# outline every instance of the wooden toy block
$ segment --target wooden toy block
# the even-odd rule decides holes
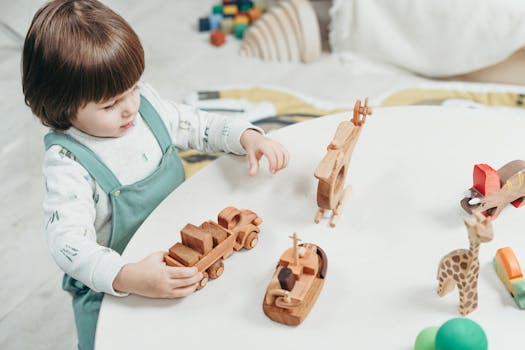
[[[221,30],[214,30],[210,35],[210,43],[215,46],[222,46],[225,42],[226,38],[225,33]]]
[[[520,265],[511,247],[505,247],[497,250],[494,260],[494,267],[499,278],[502,281],[520,309],[525,309],[525,282]]]
[[[223,228],[212,221],[208,221],[201,224],[200,227],[203,230],[210,233],[212,237],[213,241],[213,247],[215,247],[222,242],[227,238],[227,231]]]
[[[188,223],[181,231],[182,243],[177,243],[169,249],[169,253],[164,255],[164,262],[170,266],[194,266],[204,275],[199,284],[198,289],[202,288],[206,285],[209,278],[217,278],[224,272],[224,264],[222,260],[231,255],[234,250],[251,249],[257,244],[259,230],[258,226],[263,220],[250,210],[242,210],[232,207],[227,207],[218,214],[218,224],[210,220],[202,223],[199,227]]]
[[[201,257],[199,253],[183,244],[178,242],[169,249],[169,256],[186,266],[190,267],[195,265]]]
[[[211,31],[213,31],[221,28],[221,24],[223,19],[223,15],[221,14],[213,14],[209,16],[210,28]]]
[[[327,256],[321,248],[311,243],[298,244],[299,240],[296,233],[289,237],[293,239],[293,247],[286,250],[280,258],[274,274],[267,288],[263,302],[263,310],[266,315],[274,321],[288,325],[297,325],[303,322],[316,301],[319,295],[323,285],[327,270]]]
[[[250,18],[254,19],[260,15],[260,18],[247,31],[247,33],[257,30],[258,34],[254,35],[252,40],[259,41],[258,46],[261,48],[259,57],[265,60],[296,61],[300,60],[306,63],[312,62],[318,59],[321,53],[321,39],[318,21],[312,6],[307,0],[284,0],[279,2],[266,13],[261,16],[260,13],[250,12],[258,9],[257,4],[253,10],[248,11]],[[245,49],[243,44],[241,48],[243,55],[247,55],[250,50]]]
[[[234,34],[236,38],[241,39],[243,38],[245,32],[248,27],[248,24],[235,24],[234,27]]]
[[[247,13],[251,24],[252,24],[260,18],[262,14],[262,12],[261,10],[256,8],[252,8],[252,9],[247,10]]]
[[[186,266],[175,259],[168,255],[170,254],[167,253],[165,254],[164,255],[164,261],[165,261],[167,265],[177,267],[184,267]]]
[[[232,18],[225,18],[221,23],[221,28],[225,33],[229,34],[233,33],[234,23]]]
[[[245,12],[253,8],[253,2],[251,1],[238,1],[237,6],[238,4],[239,11]]]
[[[208,17],[202,17],[204,18],[199,18],[198,22],[198,26],[199,32],[209,31],[210,29],[210,21]]]
[[[464,316],[475,310],[478,305],[478,294],[477,285],[479,273],[479,261],[478,257],[480,244],[493,240],[493,229],[491,219],[483,216],[481,213],[475,213],[475,221],[465,218],[464,222],[467,229],[470,245],[469,249],[459,249],[451,252],[442,258],[439,264],[437,275],[438,282],[438,288],[437,293],[441,298],[450,292],[457,286],[460,298],[459,313]]]
[[[467,194],[461,201],[461,205],[466,212],[470,213],[480,213],[492,219],[496,219],[506,205],[510,202],[515,208],[524,205],[525,193],[524,179],[525,177],[525,161],[521,160],[513,160],[502,167],[495,172],[491,167],[485,164],[478,164],[474,166],[474,173],[473,178],[474,186],[469,189]]]
[[[212,236],[210,233],[203,230],[202,229],[191,224],[187,224],[181,231],[182,244],[193,249],[202,255],[205,255],[209,253],[213,247],[213,243]]]
[[[326,210],[332,210],[332,215],[330,221],[330,226],[335,227],[341,212],[342,206],[350,190],[350,184],[345,188],[345,183],[348,167],[353,150],[358,139],[367,116],[373,113],[372,108],[368,106],[368,97],[362,107],[361,101],[357,99],[354,108],[352,121],[345,121],[339,124],[334,137],[327,148],[327,153],[321,161],[315,171],[314,175],[318,180],[317,200],[318,210],[314,219],[314,223],[319,223]]]
[[[258,9],[262,12],[265,12],[267,10],[268,6],[267,2],[265,1],[257,0],[253,2],[253,4],[254,8]]]
[[[223,5],[223,14],[226,15],[234,15],[238,13],[238,8],[236,4],[230,5],[232,4],[226,4],[228,5]]]
[[[478,191],[483,195],[486,195],[498,191],[500,188],[500,178],[496,170],[486,164],[478,164],[474,166],[473,176],[473,180],[474,188]]]
[[[249,24],[250,21],[248,16],[244,14],[237,14],[234,18],[234,23],[235,25],[242,24]]]
[[[221,4],[217,4],[212,7],[212,13],[215,14],[221,14],[222,16],[223,10],[223,5]]]

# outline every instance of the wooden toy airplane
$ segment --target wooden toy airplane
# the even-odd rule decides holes
[[[372,108],[368,106],[368,97],[362,107],[360,99],[356,101],[354,108],[352,120],[341,122],[338,127],[334,137],[327,148],[327,153],[320,163],[315,171],[314,175],[319,181],[317,193],[317,204],[319,208],[314,219],[315,223],[319,223],[326,209],[332,210],[332,217],[330,223],[330,227],[335,227],[339,216],[344,199],[350,190],[350,185],[344,188],[348,167],[353,150],[361,132],[362,127],[366,120],[366,116],[373,113]]]

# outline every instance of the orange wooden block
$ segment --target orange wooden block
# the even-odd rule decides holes
[[[164,254],[164,259],[165,263],[169,266],[179,267],[183,267],[186,265],[184,265],[173,258],[168,255],[170,254]]]
[[[261,9],[257,8],[253,8],[249,10],[248,9],[247,14],[250,20],[250,23],[254,23],[255,21],[261,17],[262,13]]]
[[[210,35],[210,43],[215,46],[222,46],[225,42],[226,38],[225,37],[225,33],[221,30],[214,30]]]
[[[178,242],[169,249],[169,256],[183,264],[185,266],[193,266],[198,262],[201,257],[199,253],[179,242]]]
[[[191,224],[187,224],[181,231],[181,235],[182,243],[186,246],[193,249],[202,255],[205,255],[209,253],[213,247],[213,243],[212,236],[209,232],[204,231],[201,229]]]
[[[486,164],[476,164],[474,167],[473,176],[473,180],[474,188],[484,195],[487,195],[494,192],[498,191],[501,187],[500,178],[496,170],[490,166]]]
[[[522,271],[520,266],[513,251],[511,247],[505,247],[497,250],[497,256],[500,262],[504,268],[507,275],[510,280],[517,278],[523,277]]]

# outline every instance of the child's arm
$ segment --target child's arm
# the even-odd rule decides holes
[[[247,153],[247,155],[250,165],[249,175],[255,176],[259,168],[259,161],[263,155],[267,158],[269,165],[269,169],[271,173],[275,173],[285,167],[288,163],[289,155],[286,149],[279,143],[271,139],[252,129],[248,129],[242,133],[240,141]]]
[[[46,185],[46,193],[44,201],[45,233],[50,251],[58,266],[66,273],[94,291],[123,296],[130,292],[151,297],[164,298],[184,296],[192,292],[196,287],[196,282],[202,278],[201,274],[192,268],[183,269],[166,266],[162,260],[162,254],[156,253],[137,263],[128,264],[116,251],[104,246],[109,239],[110,217],[96,211],[96,202],[104,208],[107,199],[84,168],[59,146],[53,146],[45,154],[43,169]],[[95,220],[100,224],[96,227],[105,227],[109,230],[101,229],[97,236],[95,226]]]
[[[257,174],[258,162],[263,155],[267,158],[270,165],[270,171],[275,172],[285,167],[288,161],[288,154],[282,145],[264,136],[262,130],[245,120],[202,111],[188,105],[178,104],[162,99],[149,84],[140,84],[141,92],[153,105],[163,119],[168,128],[175,146],[181,149],[195,149],[206,152],[225,152],[240,155],[248,154],[251,175]]]
[[[167,266],[163,261],[164,252],[157,252],[136,263],[127,264],[123,266],[113,282],[113,286],[116,291],[127,293],[131,293],[154,298],[176,298],[186,296],[193,292],[202,278],[202,274],[194,267],[175,267]]]

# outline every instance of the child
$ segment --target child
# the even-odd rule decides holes
[[[53,130],[45,136],[46,151],[43,166],[46,189],[44,204],[45,232],[50,251],[59,267],[65,271],[63,288],[72,294],[74,310],[80,349],[92,349],[100,304],[105,292],[119,297],[131,293],[154,298],[175,298],[185,296],[193,292],[202,276],[195,268],[168,267],[163,262],[162,253],[155,253],[136,263],[125,263],[120,255],[139,226],[159,203],[184,180],[184,170],[175,148],[193,148],[205,151],[223,151],[241,155],[247,154],[250,165],[249,175],[257,174],[259,160],[264,155],[268,160],[271,173],[275,173],[287,165],[289,155],[282,146],[261,134],[260,130],[247,122],[202,112],[192,108],[162,100],[152,87],[139,81],[144,69],[144,52],[138,37],[124,19],[96,0],[56,0],[47,3],[36,13],[25,40],[22,63],[25,101],[35,115]]]

